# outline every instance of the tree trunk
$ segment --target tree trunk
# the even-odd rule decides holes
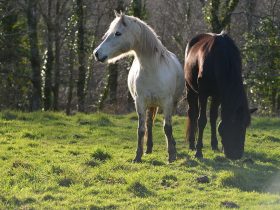
[[[253,21],[253,14],[255,9],[256,3],[255,1],[250,0],[246,0],[246,10],[247,28],[247,33],[252,33]],[[246,79],[250,78],[251,73],[252,75],[252,71],[254,64],[253,59],[249,59],[249,57],[247,63],[247,68],[244,68],[243,73],[244,71],[244,76]],[[251,99],[250,94],[251,96],[250,89],[246,84],[246,91],[248,98],[248,99],[250,102],[250,104],[254,104],[254,103]],[[249,85],[250,87],[250,84]]]
[[[118,64],[112,64],[108,66],[109,75],[108,80],[109,96],[109,102],[112,104],[116,102],[117,98],[117,92],[118,80]]]
[[[105,87],[103,90],[103,93],[101,93],[99,99],[97,107],[98,110],[102,110],[104,106],[104,103],[108,95],[108,88],[109,90],[108,85],[108,81],[109,75],[107,75],[107,79]]]
[[[280,113],[280,88],[278,88],[277,99],[277,107],[276,105],[277,111],[278,116]]]
[[[272,112],[275,113],[277,112],[277,89],[274,87],[272,87],[271,94],[271,102]]]
[[[76,29],[77,23],[74,19],[76,15],[77,14],[72,14],[70,19],[68,20],[70,21],[69,24],[67,40],[68,49],[69,49],[68,59],[69,67],[68,65],[69,73],[68,89],[69,88],[67,95],[67,99],[66,114],[69,115],[71,114],[72,100],[73,96],[74,82],[74,66],[76,62],[75,57],[76,59],[76,52],[77,48],[76,44],[77,38],[75,34],[76,33]]]
[[[253,20],[253,14],[255,9],[256,3],[255,1],[250,0],[246,0],[246,12],[247,26],[247,30],[248,32],[252,32]]]
[[[32,112],[33,111],[40,110],[41,108],[41,98],[42,94],[41,89],[41,79],[40,58],[38,45],[37,26],[37,6],[36,1],[32,0],[28,0],[27,15],[28,32],[30,47],[30,61],[32,70],[32,74],[31,78],[32,82],[32,90],[31,103],[30,103]]]
[[[210,7],[211,23],[211,31],[215,33],[220,33],[223,28],[222,27],[220,23],[220,21],[218,15],[220,5],[220,1],[218,0],[212,0],[211,3]]]
[[[94,66],[94,56],[93,54],[89,57],[88,62],[88,74],[86,80],[85,91],[87,98],[86,96],[86,101],[88,101],[93,102],[94,100],[93,92],[92,87],[92,82]],[[94,38],[92,42],[91,47],[90,49],[93,50],[96,46],[96,39]],[[93,37],[96,37],[96,35],[93,35]]]
[[[51,12],[52,6],[52,0],[48,0],[48,12],[46,21],[47,27],[47,59],[45,73],[45,77],[44,96],[44,110],[48,110],[51,109],[52,103],[52,84],[53,64],[54,59],[53,50],[53,31],[52,16]]]
[[[71,107],[73,94],[73,86],[74,88],[73,79],[74,65],[75,53],[74,46],[71,46],[70,50],[69,59],[69,89],[67,97],[67,101],[66,114],[69,115],[70,115],[71,111]],[[73,37],[75,37],[74,35]]]
[[[239,0],[235,0],[227,1],[221,7],[221,3],[220,0],[212,0],[208,2],[209,10],[209,19],[210,21],[211,31],[215,33],[219,33],[230,26],[231,19],[231,15],[234,10],[237,6],[239,2]]]
[[[109,96],[109,101],[111,104],[116,102],[117,91],[117,87],[118,69],[117,71],[118,65],[116,64],[109,64],[107,67],[108,74],[107,75],[107,79],[103,92],[100,96],[98,103],[98,110],[102,110],[104,105],[104,103],[107,97]]]
[[[85,55],[84,36],[84,19],[83,4],[84,6],[83,0],[76,0],[77,6],[77,11],[76,9],[78,21],[77,22],[78,31],[77,38],[78,57],[79,67],[79,72],[77,86],[78,107],[78,111],[80,112],[84,112],[85,110],[85,82],[86,78],[85,59]]]
[[[59,34],[60,28],[60,19],[59,14],[60,6],[60,2],[61,1],[57,0],[56,9],[55,29],[55,36],[54,40],[55,44],[55,69],[53,93],[53,108],[56,112],[59,109],[58,104],[59,93],[60,79],[60,52],[61,38]]]

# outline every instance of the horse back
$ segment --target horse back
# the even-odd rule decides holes
[[[215,95],[220,94],[224,95],[220,91],[224,89],[224,86],[230,87],[229,82],[234,81],[242,84],[241,73],[241,61],[239,51],[233,41],[225,34],[200,34],[192,39],[188,44],[186,49],[185,58],[185,62],[184,67],[186,84],[187,88],[195,91],[196,92],[203,92],[208,95]]]

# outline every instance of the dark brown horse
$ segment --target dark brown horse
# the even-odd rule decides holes
[[[240,53],[234,42],[229,36],[222,32],[221,34],[201,34],[193,38],[188,44],[186,50],[184,67],[187,91],[187,99],[189,106],[187,114],[187,139],[189,142],[190,149],[194,150],[196,147],[196,157],[203,157],[202,151],[203,143],[203,131],[207,123],[206,110],[208,97],[211,96],[210,114],[211,132],[211,145],[213,150],[218,150],[218,143],[216,133],[216,122],[218,115],[218,109],[221,104],[221,121],[218,128],[224,150],[225,156],[231,159],[238,159],[242,157],[244,150],[244,146],[246,129],[250,123],[250,113],[246,96],[242,81],[241,71],[242,67]],[[195,147],[195,134],[198,127],[198,139]]]

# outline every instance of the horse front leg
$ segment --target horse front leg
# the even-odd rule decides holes
[[[216,132],[216,123],[218,116],[218,110],[220,103],[219,99],[216,97],[212,97],[210,108],[210,115],[211,133],[211,144],[212,150],[217,151],[218,151],[218,142]]]
[[[157,111],[157,107],[152,107],[147,110],[146,128],[147,143],[147,147],[146,154],[148,154],[152,153],[153,144],[152,129],[154,121],[155,116]]]
[[[172,125],[172,116],[173,104],[171,103],[165,107],[164,108],[163,113],[164,111],[164,130],[167,142],[167,149],[169,157],[168,158],[169,163],[170,163],[176,160],[176,144],[175,140],[173,136]]]
[[[207,102],[207,97],[202,95],[202,97],[200,94],[199,99],[199,110],[198,127],[198,139],[196,147],[196,152],[195,157],[200,158],[204,157],[203,156],[202,152],[203,144],[203,132],[207,122],[206,112]]]
[[[146,112],[144,106],[139,103],[137,99],[136,101],[136,109],[138,116],[138,131],[137,129],[138,137],[138,144],[136,154],[136,156],[133,162],[141,162],[141,160],[143,153],[144,138],[145,132],[145,126]]]

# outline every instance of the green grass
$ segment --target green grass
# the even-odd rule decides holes
[[[280,118],[253,118],[252,124],[247,133],[246,150],[245,157],[238,161],[231,161],[224,158],[223,154],[211,151],[209,125],[206,128],[204,138],[204,160],[198,160],[193,157],[195,152],[189,151],[184,139],[185,133],[185,118],[175,116],[173,120],[173,132],[177,142],[178,160],[171,164],[167,163],[166,145],[161,122],[162,116],[158,115],[154,128],[154,150],[153,154],[143,156],[143,162],[138,164],[132,163],[137,145],[136,137],[137,119],[135,114],[124,115],[90,114],[92,115],[79,114],[69,117],[61,113],[40,112],[32,113],[25,113],[10,111],[3,111],[0,115],[0,209],[200,209],[225,209],[231,207],[239,207],[243,209],[280,209]],[[200,183],[196,179],[202,176],[207,176],[210,182]]]

